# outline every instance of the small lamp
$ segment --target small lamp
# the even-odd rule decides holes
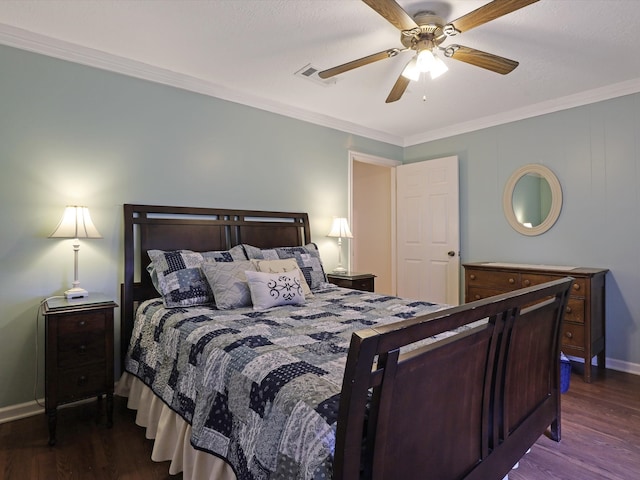
[[[79,238],[102,238],[102,237],[92,222],[88,208],[83,206],[67,206],[58,225],[49,238],[70,238],[74,239],[73,247],[74,251],[74,279],[71,289],[65,291],[65,297],[68,299],[88,297],[88,292],[79,286],[78,273],[78,254],[80,245]]]
[[[339,250],[338,266],[334,270],[334,272],[339,273],[343,273],[347,271],[342,265],[341,256],[341,252],[342,238],[354,238],[351,232],[346,218],[334,218],[331,229],[327,236],[330,237],[338,238],[338,246]]]

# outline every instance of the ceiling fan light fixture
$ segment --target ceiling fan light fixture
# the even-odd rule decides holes
[[[433,67],[434,62],[435,58],[430,49],[424,49],[418,52],[416,60],[416,64],[418,68],[421,72],[429,72]]]
[[[401,75],[406,78],[412,81],[418,81],[420,77],[421,72],[417,65],[417,60],[415,55],[407,64],[404,69]]]
[[[438,57],[439,56],[434,55],[434,60],[431,67],[430,73],[432,80],[437,78],[448,71],[448,68],[444,61]]]

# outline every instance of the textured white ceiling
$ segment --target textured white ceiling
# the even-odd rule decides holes
[[[411,53],[407,53],[339,75],[331,85],[321,85],[293,75],[307,64],[323,69],[390,48],[401,46],[399,31],[360,0],[15,0],[0,0],[0,43],[7,44],[168,83],[406,146],[435,138],[615,96],[640,91],[640,0],[544,0],[464,33],[444,44],[458,43],[520,61],[518,69],[505,76],[450,59],[444,59],[451,70],[438,79],[411,83],[402,99],[392,105],[383,102]],[[432,10],[449,21],[481,6],[489,0],[397,1],[410,15],[421,10]]]

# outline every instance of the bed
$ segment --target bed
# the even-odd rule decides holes
[[[409,300],[336,287],[323,281],[322,263],[311,238],[307,213],[295,213],[125,204],[124,209],[124,279],[121,303],[121,360],[124,370],[116,389],[137,412],[136,422],[146,428],[146,437],[155,439],[152,460],[170,460],[170,474],[182,472],[184,479],[421,479],[502,479],[543,432],[560,441],[560,328],[572,278],[567,278],[456,307]],[[202,299],[189,303],[204,292],[189,279],[193,273],[209,285],[217,307]],[[267,283],[284,278],[283,305],[274,306]],[[241,285],[228,276],[249,264],[255,270],[243,272],[242,295],[223,296]],[[294,258],[294,268],[272,271],[279,260],[289,265]],[[178,276],[162,274],[175,268],[178,257]],[[158,293],[158,272],[164,281]],[[200,263],[188,264],[194,256]],[[301,295],[303,284],[310,289]]]

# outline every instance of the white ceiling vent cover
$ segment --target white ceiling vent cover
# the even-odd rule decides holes
[[[317,84],[325,86],[337,83],[335,78],[330,78],[325,80],[320,78],[318,75],[319,69],[310,64],[307,64],[302,68],[294,73],[294,75],[311,81]]]

